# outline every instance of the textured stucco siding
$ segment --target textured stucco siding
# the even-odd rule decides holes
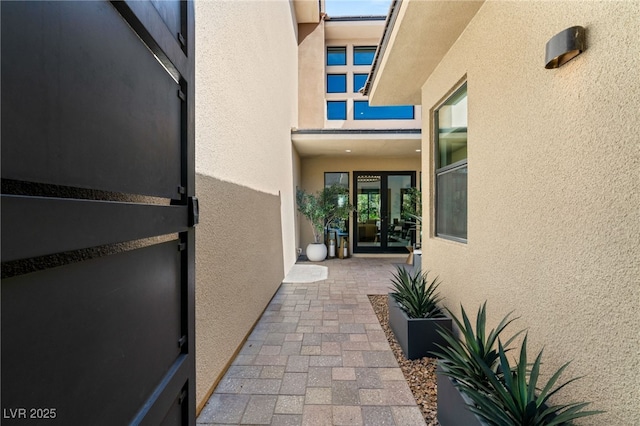
[[[196,309],[197,399],[200,408],[214,383],[226,367],[277,289],[283,277],[280,201],[279,197],[199,174],[196,181],[200,207],[200,222],[197,228],[196,245]],[[259,218],[254,214],[260,210]]]
[[[298,89],[299,115],[298,127],[315,129],[322,128],[324,124],[325,110],[324,102],[325,90],[325,42],[324,21],[317,24],[302,24],[298,26],[299,38],[298,52],[299,68],[299,85]]]
[[[196,172],[276,195],[281,194],[285,262],[291,265],[295,260],[293,207],[295,200],[291,185],[293,164],[290,130],[297,125],[297,29],[291,3],[285,0],[263,1],[220,1],[196,2]]]
[[[544,347],[543,369],[547,376],[566,361],[573,360],[564,377],[586,376],[561,393],[556,402],[583,400],[595,402],[591,407],[608,413],[579,421],[583,425],[640,425],[640,416],[640,154],[640,56],[637,49],[640,44],[640,2],[511,2],[487,1],[422,88],[424,187],[433,188],[431,112],[465,76],[468,82],[468,245],[433,238],[433,222],[423,245],[423,264],[442,278],[441,288],[448,306],[459,312],[460,302],[472,313],[486,299],[492,326],[511,309],[520,317],[513,329],[528,328],[531,355]],[[579,24],[587,29],[587,51],[558,70],[544,70],[544,44],[560,30]],[[426,210],[434,211],[433,191],[424,200]]]
[[[258,318],[296,258],[296,242],[293,175],[297,154],[292,149],[290,131],[297,121],[297,26],[291,2],[284,0],[264,1],[196,1],[196,149],[197,195],[200,201],[200,223],[197,228],[196,303],[196,347],[197,401],[200,408],[251,327]]]

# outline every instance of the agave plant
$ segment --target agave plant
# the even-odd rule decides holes
[[[447,310],[461,332],[462,340],[458,340],[449,330],[439,330],[440,335],[445,339],[448,346],[438,345],[441,350],[435,354],[441,359],[441,367],[444,374],[454,379],[456,386],[462,390],[466,388],[483,389],[487,386],[488,380],[482,366],[476,359],[482,360],[482,364],[488,366],[494,374],[498,374],[499,356],[496,346],[499,337],[506,327],[518,318],[509,318],[513,312],[508,313],[500,322],[496,328],[486,334],[486,300],[480,307],[477,314],[475,332],[464,309],[461,304],[462,322],[449,308]],[[504,346],[508,346],[525,330],[521,330],[507,340]]]
[[[437,277],[429,283],[428,280],[428,272],[422,273],[419,269],[411,273],[401,266],[396,266],[397,271],[393,274],[392,283],[392,292],[390,293],[395,299],[401,309],[406,313],[409,318],[436,318],[444,316],[441,310],[437,305],[443,300],[436,291],[439,284]]]
[[[579,378],[570,379],[552,390],[561,375],[569,364],[567,363],[560,367],[540,390],[538,386],[538,381],[542,355],[542,350],[537,356],[529,372],[527,360],[527,335],[521,345],[519,361],[513,368],[507,358],[505,349],[498,338],[499,369],[504,373],[499,375],[475,353],[471,353],[476,363],[482,367],[488,381],[487,390],[466,388],[465,392],[473,401],[475,405],[470,407],[472,411],[485,420],[488,424],[500,426],[520,426],[524,425],[537,426],[547,426],[568,425],[571,421],[579,418],[601,413],[601,411],[581,411],[590,403],[571,403],[559,405],[548,405],[551,397],[563,388]]]

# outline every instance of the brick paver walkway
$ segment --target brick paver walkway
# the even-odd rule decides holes
[[[329,268],[328,279],[312,283],[283,283],[247,341],[197,419],[197,424],[348,425],[425,425],[424,421],[370,304],[367,294],[387,294],[394,263],[402,263],[405,258],[352,258],[329,260],[318,264]]]

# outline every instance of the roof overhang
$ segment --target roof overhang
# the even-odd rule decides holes
[[[463,1],[439,0],[399,0],[392,5],[383,37],[374,62],[370,78],[365,89],[372,105],[421,105],[421,89],[425,82],[468,25],[483,4],[484,0]]]
[[[321,18],[321,5],[319,0],[293,0],[293,4],[295,12],[296,19],[298,24],[309,23],[319,23]]]
[[[300,157],[339,156],[397,157],[420,156],[419,149],[421,149],[421,131],[417,129],[405,129],[393,131],[379,130],[358,130],[350,131],[336,130],[324,130],[306,130],[292,131],[292,141]]]
[[[330,18],[325,20],[325,38],[329,40],[367,39],[368,38],[378,40],[380,39],[385,23],[385,16],[366,16],[364,17],[352,17]]]

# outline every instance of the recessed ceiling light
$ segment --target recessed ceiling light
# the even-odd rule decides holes
[[[346,149],[345,152],[350,153],[351,153],[351,150],[350,149]]]
[[[421,149],[417,149],[414,151],[418,152],[421,152]]]

